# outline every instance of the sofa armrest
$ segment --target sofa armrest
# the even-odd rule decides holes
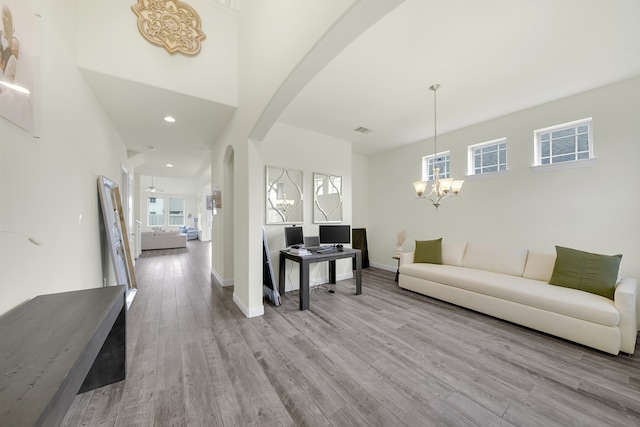
[[[400,254],[400,265],[407,264],[412,264],[414,261],[414,252],[404,252]]]
[[[615,306],[620,313],[621,351],[625,352],[629,354],[633,354],[635,350],[636,341],[638,330],[640,326],[638,322],[639,313],[638,284],[636,279],[632,278],[623,278],[616,288],[614,295],[614,300]]]

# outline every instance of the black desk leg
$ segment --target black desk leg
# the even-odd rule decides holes
[[[286,260],[285,256],[281,253],[280,252],[279,263],[279,292],[282,297],[285,293],[286,288],[285,275],[285,264]]]
[[[361,278],[362,262],[362,257],[361,252],[359,252],[355,254],[356,267],[356,295],[360,295],[362,292]]]
[[[336,260],[333,260],[329,261],[329,283],[334,284],[336,283]]]
[[[304,261],[299,263],[300,267],[300,277],[299,281],[300,285],[300,310],[309,310],[309,263]]]

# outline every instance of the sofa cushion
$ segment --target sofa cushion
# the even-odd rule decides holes
[[[610,256],[591,253],[564,247],[556,246],[557,257],[549,284],[582,290],[613,299],[616,284],[618,276],[619,267],[622,255],[616,255]]]
[[[465,254],[467,243],[465,242],[457,242],[444,239],[442,242],[442,264],[458,266],[462,266],[462,260]]]
[[[551,278],[556,258],[555,254],[537,252],[529,251],[528,254],[525,269],[523,275],[526,278],[548,282]]]
[[[416,240],[414,256],[414,262],[419,263],[423,263],[442,264],[442,238],[437,239],[425,241],[420,241]]]
[[[574,289],[550,285],[546,282],[492,272],[468,268],[445,265],[421,264],[407,264],[400,266],[400,274],[412,276],[431,281],[506,300],[608,326],[617,326],[620,321],[620,313],[616,308],[614,302],[604,297]]]
[[[522,247],[475,243],[467,243],[465,255],[462,260],[462,267],[473,268],[516,276],[522,276],[524,271],[528,252],[527,248]]]

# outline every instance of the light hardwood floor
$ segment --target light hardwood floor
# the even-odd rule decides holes
[[[397,288],[392,272],[371,268],[363,270],[363,294],[356,297],[354,280],[346,280],[311,292],[310,311],[299,312],[297,293],[287,293],[280,308],[265,303],[265,316],[247,320],[232,301],[233,288],[221,288],[209,275],[210,244],[190,240],[187,249],[146,251],[135,265],[139,291],[127,316],[127,380],[78,395],[63,424],[70,426],[415,426],[640,426],[640,347],[633,356],[613,356]]]

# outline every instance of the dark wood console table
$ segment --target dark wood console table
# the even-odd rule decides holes
[[[285,265],[286,259],[296,262],[300,265],[299,279],[300,287],[300,310],[309,310],[309,274],[310,264],[325,261],[329,261],[329,277],[330,283],[336,283],[336,260],[340,259],[351,258],[355,259],[356,283],[356,295],[360,295],[362,292],[361,282],[362,254],[359,249],[343,248],[345,249],[326,253],[314,253],[302,256],[290,253],[286,250],[280,251],[279,268],[279,289],[280,295],[285,295]]]
[[[0,316],[0,426],[59,426],[77,394],[125,379],[126,353],[126,307],[124,286],[106,287],[39,296],[19,306]]]

